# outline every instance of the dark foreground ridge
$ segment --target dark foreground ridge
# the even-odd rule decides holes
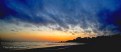
[[[5,52],[121,52],[121,35],[119,34],[115,35],[109,36],[102,36],[89,38],[89,37],[84,38],[78,37],[75,39],[66,41],[65,43],[68,42],[72,42],[83,43],[87,43],[84,45],[80,45],[66,46],[60,46],[56,47],[42,48],[31,49],[23,50],[6,50],[1,48],[2,52],[4,51]]]

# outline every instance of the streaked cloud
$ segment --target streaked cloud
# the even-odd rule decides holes
[[[35,31],[39,31],[54,30],[66,32],[75,33],[84,33],[91,34],[102,35],[111,34],[115,32],[119,33],[121,29],[119,23],[120,22],[116,22],[117,19],[114,18],[116,14],[121,14],[121,12],[116,12],[117,10],[121,11],[120,9],[121,7],[121,0],[28,0],[30,1],[26,0],[1,0],[0,5],[1,6],[0,13],[0,20],[3,22],[0,22],[4,24],[1,24],[1,28],[7,25],[7,23],[10,23],[14,25],[18,28],[23,29],[28,27],[30,30]],[[120,19],[121,16],[118,16],[119,19]],[[111,22],[109,21],[106,20],[111,20]],[[8,30],[10,27],[10,26],[6,26],[9,27]],[[120,29],[118,29],[119,27]],[[23,28],[20,28],[21,27]]]

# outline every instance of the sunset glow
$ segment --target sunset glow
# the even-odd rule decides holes
[[[94,1],[88,0],[56,0],[58,1],[52,0],[28,0],[10,0],[2,0],[0,3],[1,8],[0,9],[0,36],[1,38],[10,40],[10,39],[14,40],[18,40],[37,41],[64,41],[74,39],[77,37],[82,37],[80,38],[89,37],[93,37],[111,35],[120,33],[120,22],[119,24],[121,18],[120,17],[120,12],[117,11],[120,9],[120,2],[117,0],[110,0],[112,1],[106,0],[92,0]],[[115,14],[116,13],[118,14]]]
[[[73,33],[73,34],[68,32],[63,32],[63,31],[30,31],[30,32],[29,31],[27,32],[27,31],[26,32],[8,32],[8,33],[2,33],[2,35],[1,36],[2,38],[6,38],[6,39],[13,39],[13,40],[15,39],[16,41],[17,39],[20,40],[21,39],[21,40],[28,40],[28,41],[32,41],[33,39],[34,41],[66,41],[66,40],[70,40],[76,38],[76,37],[82,37],[83,38],[83,37],[90,37],[91,36],[85,35],[84,33],[79,33],[77,34],[76,32],[75,34]],[[74,34],[74,35],[73,35]]]

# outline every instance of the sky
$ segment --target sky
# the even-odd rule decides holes
[[[0,37],[5,39],[24,40],[32,40],[51,41],[63,41],[73,39],[77,37],[90,37],[103,36],[119,34],[121,33],[121,0],[0,0]]]

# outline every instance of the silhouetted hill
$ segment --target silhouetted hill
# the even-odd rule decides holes
[[[116,43],[121,44],[121,35],[119,34],[116,35],[106,36],[105,36],[91,37],[93,38],[85,37],[86,38],[77,37],[76,39],[65,41],[68,42],[72,42],[85,43],[102,43],[100,44],[106,43],[104,44],[108,43],[113,44],[114,43],[118,44]]]

